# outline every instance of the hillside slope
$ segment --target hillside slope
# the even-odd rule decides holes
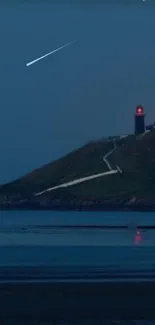
[[[49,208],[61,208],[64,206],[68,208],[90,207],[98,209],[110,208],[113,204],[120,207],[140,205],[141,206],[149,206],[155,209],[155,129],[149,132],[137,137],[133,135],[122,138],[92,142],[75,151],[56,161],[34,171],[24,177],[9,184],[4,185],[0,187],[0,194],[1,206],[12,204],[23,206],[29,206]],[[90,179],[93,174],[96,178]],[[42,192],[39,196],[35,194]],[[75,180],[75,183],[68,183]],[[113,170],[114,174],[110,174]],[[109,174],[103,174],[108,172]],[[96,174],[103,173],[100,175]]]
[[[83,176],[88,176],[94,173],[99,173],[108,170],[103,160],[103,156],[109,151],[113,149],[113,142],[104,140],[97,142],[91,142],[80,148],[70,153],[58,160],[48,164],[44,166],[33,171],[27,175],[11,183],[4,185],[0,186],[0,195],[4,194],[7,195],[29,195],[35,192],[44,190],[48,187],[55,186],[59,184],[64,183]]]

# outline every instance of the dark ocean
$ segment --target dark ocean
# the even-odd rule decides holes
[[[155,212],[144,213],[142,212],[82,212],[73,212],[43,211],[45,212],[39,211],[0,211],[0,227],[15,227],[21,226],[21,227],[33,225],[74,225],[81,224],[85,225],[85,224],[89,225],[93,224],[104,225],[108,224],[109,225],[124,225],[133,222],[140,225],[155,225]]]

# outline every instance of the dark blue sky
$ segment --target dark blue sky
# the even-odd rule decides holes
[[[114,2],[115,5],[100,4],[95,6],[89,5],[55,5],[48,1],[33,2],[29,1],[7,3],[1,2],[0,7],[0,100],[1,115],[0,122],[0,145],[1,149],[0,172],[0,183],[9,181],[41,165],[57,158],[92,139],[97,139],[111,134],[133,132],[133,114],[136,105],[140,103],[144,105],[147,116],[147,121],[155,120],[155,7],[149,4],[151,0],[144,3],[136,0],[136,4],[128,5],[131,1],[127,0],[127,5]],[[34,59],[76,38],[75,43],[42,61],[26,69],[25,63]]]

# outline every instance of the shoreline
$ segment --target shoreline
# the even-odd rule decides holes
[[[27,202],[25,203],[14,203],[10,204],[0,205],[0,211],[12,211],[16,210],[23,211],[57,211],[64,212],[68,211],[89,212],[155,212],[155,203],[153,204],[123,204],[101,204],[81,205],[64,204],[56,205],[42,205],[38,203],[35,203]]]
[[[154,230],[155,228],[155,224],[149,225],[144,225],[136,224],[136,223],[133,225],[129,223],[130,224],[124,225],[105,225],[89,224],[81,225],[83,224],[71,225],[34,225],[36,226],[32,225],[18,227],[14,226],[10,227],[0,227],[0,233],[10,233],[14,232],[19,233],[27,233],[25,232],[34,233],[32,232],[37,233],[38,231],[55,230],[102,230],[132,230],[136,229],[143,230]]]

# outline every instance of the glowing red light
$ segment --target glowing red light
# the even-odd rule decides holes
[[[142,113],[143,115],[143,108],[139,106],[139,108],[138,106],[136,110],[137,114],[141,115]]]

